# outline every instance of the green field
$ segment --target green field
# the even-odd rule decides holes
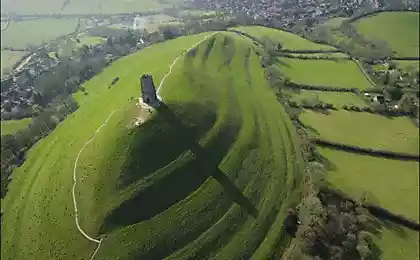
[[[418,58],[419,54],[419,12],[383,12],[378,14],[360,19],[354,23],[360,33],[366,37],[376,40],[386,41],[391,49],[399,56],[412,57],[414,56]]]
[[[75,45],[78,47],[80,47],[84,45],[94,45],[102,43],[105,39],[101,37],[85,35],[80,35],[82,36],[78,36],[77,38],[80,42]]]
[[[160,10],[166,7],[170,7],[174,4],[180,3],[182,1],[176,0],[165,1],[151,0],[105,0],[70,0],[67,5],[62,2],[64,1],[44,0],[31,1],[29,0],[21,0],[17,1],[13,0],[2,0],[2,12],[16,12],[22,14],[50,14],[54,13],[71,14],[79,14],[94,13],[103,14],[146,11],[153,10]],[[163,2],[167,2],[164,5]]]
[[[335,48],[331,46],[319,44],[313,42],[305,39],[295,34],[283,31],[265,27],[259,26],[249,26],[245,27],[235,27],[231,29],[233,29],[247,33],[251,35],[260,39],[263,39],[264,37],[268,37],[274,40],[282,43],[284,49],[301,50],[334,50]]]
[[[362,98],[353,93],[328,92],[322,91],[301,90],[292,94],[293,95],[291,99],[299,104],[302,104],[302,101],[306,100],[310,102],[317,102],[321,101],[326,103],[333,104],[337,109],[341,109],[345,105],[353,105],[361,107],[365,107],[367,105]]]
[[[2,72],[7,71],[13,67],[21,58],[27,54],[26,52],[3,50],[5,51],[1,51],[1,75],[5,74]]]
[[[2,218],[1,259],[88,259],[97,245],[84,239],[75,226],[71,193],[73,166],[78,151],[92,136],[113,110],[119,109],[81,154],[78,170],[79,175],[77,193],[81,226],[92,236],[106,235],[98,254],[97,259],[236,259],[267,259],[280,252],[289,239],[282,227],[283,217],[290,203],[297,203],[302,161],[295,143],[297,138],[283,108],[268,87],[257,56],[253,51],[251,41],[230,33],[219,33],[179,60],[166,80],[162,92],[165,105],[160,107],[147,122],[137,128],[132,127],[133,118],[139,111],[129,97],[138,97],[140,90],[138,79],[143,72],[152,74],[157,86],[174,58],[203,38],[206,34],[184,37],[151,46],[116,62],[84,85],[90,95],[76,94],[80,108],[59,125],[52,133],[31,149],[24,164],[15,171],[5,203],[5,212]],[[106,87],[116,75],[120,80],[111,90]]]
[[[340,143],[358,146],[364,148],[370,148],[414,154],[419,154],[419,129],[413,125],[408,118],[404,117],[389,118],[373,114],[367,113],[350,112],[342,110],[340,111],[330,111],[329,115],[323,114],[308,110],[306,110],[300,117],[303,123],[308,125],[317,132],[320,138]]]
[[[295,83],[301,84],[316,85],[347,88],[369,89],[371,85],[360,70],[356,63],[352,61],[341,61],[319,60],[302,60],[290,58],[278,58],[278,65],[283,74],[291,79]]]
[[[26,119],[1,121],[1,135],[13,134],[14,133],[27,127],[31,121],[31,118],[24,118]]]
[[[341,190],[358,200],[365,196],[368,202],[378,204],[394,213],[402,215],[419,222],[419,200],[418,196],[419,190],[419,163],[395,160],[356,154],[325,148],[319,148],[317,149],[323,157],[327,158],[331,164],[328,175],[328,181],[332,186]]]
[[[25,21],[17,22],[13,22],[6,31],[1,31],[1,46],[4,46],[18,48],[25,48],[31,45],[37,46],[55,39],[60,36],[68,34],[74,32],[77,22],[75,18],[61,19],[42,19]]]
[[[397,66],[397,68],[401,68],[406,71],[419,71],[420,69],[420,62],[419,60],[415,61],[407,60],[393,60],[394,64],[395,62]]]
[[[397,259],[412,260],[417,260],[419,256],[419,233],[401,226],[402,227],[385,227],[381,229],[379,234],[374,237],[374,240],[381,250],[381,260],[393,260]]]

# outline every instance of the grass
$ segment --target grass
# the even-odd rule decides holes
[[[85,35],[82,35],[77,37],[77,39],[81,42],[76,44],[77,47],[80,47],[84,45],[96,45],[101,43],[104,42],[105,39],[101,37]]]
[[[55,39],[62,35],[66,35],[73,32],[76,26],[76,19],[72,18],[67,18],[63,19],[42,19],[25,21],[17,22],[13,22],[6,31],[1,32],[1,45],[10,47],[19,48],[25,48],[31,45],[37,46]]]
[[[384,227],[379,234],[374,237],[374,240],[381,250],[381,259],[386,260],[403,259],[410,260],[414,260],[418,259],[419,253],[419,233],[415,231],[402,227],[397,229],[393,228]]]
[[[21,58],[27,54],[26,52],[3,50],[5,51],[1,51],[1,75],[3,75],[3,72],[6,71],[10,70]]]
[[[397,67],[397,68],[401,68],[406,71],[419,71],[420,65],[420,61],[418,60],[414,61],[410,60],[395,60],[392,62],[396,63]]]
[[[363,198],[372,203],[378,204],[394,213],[399,214],[419,222],[419,200],[418,196],[419,190],[419,163],[394,160],[355,154],[331,149],[318,147],[317,149],[323,157],[328,159],[330,167],[327,179],[332,186],[341,190],[358,200]]]
[[[367,89],[372,86],[362,73],[356,63],[352,61],[341,61],[319,60],[303,60],[287,58],[278,58],[278,65],[285,76],[290,78],[294,82],[299,84],[318,85],[335,87],[350,88]]]
[[[13,134],[14,133],[27,127],[31,121],[31,118],[24,118],[26,119],[1,121],[1,135]]]
[[[168,1],[164,4],[156,0],[141,0],[133,1],[127,0],[123,1],[105,0],[88,0],[84,1],[80,0],[72,0],[65,4],[61,1],[47,0],[39,0],[36,2],[28,0],[15,1],[11,0],[4,0],[2,3],[2,13],[13,12],[24,14],[49,14],[53,13],[72,14],[93,14],[91,13],[105,14],[148,11],[151,10],[161,10],[166,7],[170,8],[174,4],[180,3],[180,0],[174,0]]]
[[[391,49],[396,52],[397,55],[402,56],[411,56],[419,57],[419,12],[383,12],[378,14],[357,20],[355,23],[356,28],[361,34],[370,39],[386,41]]]
[[[291,99],[299,104],[302,104],[302,101],[305,100],[321,101],[326,103],[333,104],[336,108],[341,109],[345,105],[353,105],[361,107],[367,106],[364,100],[355,94],[353,93],[329,92],[321,91],[301,90],[298,92],[294,92]]]
[[[114,109],[119,109],[80,157],[78,186],[77,190],[81,224],[86,231],[96,237],[105,232],[106,236],[97,259],[203,259],[213,257],[220,259],[267,259],[279,250],[278,246],[290,239],[283,231],[282,224],[286,208],[298,198],[301,160],[299,152],[295,146],[297,139],[283,109],[267,86],[264,75],[250,41],[231,33],[219,33],[215,38],[208,40],[179,60],[166,80],[162,93],[165,105],[158,109],[145,124],[138,128],[132,128],[130,123],[138,112],[130,98],[139,95],[139,76],[143,73],[151,73],[158,84],[175,57],[201,39],[205,34],[185,37],[152,46],[115,62],[102,73],[84,85],[89,95],[75,94],[81,107],[63,122],[47,137],[31,149],[24,164],[15,171],[5,203],[5,212],[2,218],[2,259],[88,259],[96,246],[86,240],[77,232],[74,221],[71,195],[73,163],[79,150]],[[106,87],[116,75],[120,80],[111,90]]]
[[[335,48],[331,46],[319,44],[313,42],[305,39],[295,34],[283,31],[265,27],[259,26],[248,26],[244,27],[236,27],[231,29],[233,29],[247,33],[251,35],[260,39],[263,39],[264,37],[268,37],[274,40],[282,43],[284,49],[299,50],[334,50]]]
[[[341,143],[358,146],[364,148],[370,148],[414,154],[419,154],[419,139],[418,128],[413,125],[408,118],[404,117],[389,118],[373,114],[367,113],[350,112],[342,110],[340,111],[331,111],[329,115],[318,113],[312,111],[306,110],[300,117],[303,123],[308,125],[313,128],[319,133],[319,137],[325,139]]]

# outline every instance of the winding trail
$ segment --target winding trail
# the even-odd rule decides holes
[[[79,217],[77,203],[75,192],[76,188],[77,180],[77,165],[80,156],[86,146],[93,141],[96,136],[96,135],[101,129],[103,127],[107,124],[110,118],[117,110],[115,110],[111,112],[111,113],[105,121],[96,131],[91,139],[86,142],[80,150],[77,156],[74,164],[73,175],[73,184],[72,193],[74,208],[75,216],[75,220],[77,228],[82,235],[87,239],[93,242],[98,244],[96,249],[92,255],[90,259],[92,260],[98,251],[102,242],[102,238],[98,240],[89,236],[80,226],[79,221]]]
[[[92,138],[87,141],[83,146],[78,153],[74,164],[73,175],[73,184],[72,193],[74,208],[75,217],[75,221],[78,231],[88,240],[97,244],[97,246],[95,250],[89,260],[93,260],[95,256],[99,250],[104,238],[96,239],[88,235],[81,227],[79,221],[79,211],[77,205],[76,195],[77,175],[77,166],[79,158],[85,147],[89,144],[95,139],[96,135],[101,129],[103,127],[107,124],[109,120],[114,113],[120,109],[115,109],[117,110],[113,110],[103,124],[97,129]],[[204,41],[210,36],[210,37],[216,34],[217,32],[213,33],[213,34],[206,36],[201,40],[195,44],[186,51],[185,51],[173,61],[169,68],[169,71],[165,74],[158,87],[157,92],[159,94],[165,80],[172,72],[172,70],[177,61],[186,53],[190,51]]]
[[[157,94],[160,94],[160,91],[166,79],[170,74],[171,73],[174,66],[179,59],[184,55],[196,47],[203,42],[208,38],[213,36],[219,32],[215,32],[215,33],[206,36],[201,40],[195,44],[187,50],[185,51],[173,61],[174,62],[170,65],[168,73],[163,77],[159,85],[157,90]]]

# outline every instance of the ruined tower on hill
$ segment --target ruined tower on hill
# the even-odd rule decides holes
[[[159,101],[157,97],[156,91],[152,76],[147,74],[143,74],[140,79],[141,83],[141,89],[143,102],[153,107],[155,107],[159,105]]]

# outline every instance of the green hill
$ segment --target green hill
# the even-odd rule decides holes
[[[256,38],[263,39],[264,37],[268,37],[283,44],[283,49],[298,50],[335,50],[335,48],[331,46],[327,45],[318,44],[311,41],[305,39],[295,34],[280,30],[259,26],[243,26],[239,27],[231,28],[238,31],[244,32],[251,35]]]
[[[366,17],[358,20],[354,22],[357,29],[363,36],[376,40],[386,41],[390,48],[397,53],[397,56],[414,57],[419,57],[419,12],[383,12],[378,14]]]
[[[162,88],[163,105],[140,127],[133,127],[134,118],[141,113],[132,99],[140,95],[139,78],[144,72],[152,74],[157,86],[174,58],[203,38],[207,33],[182,38],[154,45],[118,61],[84,85],[89,95],[76,94],[80,108],[59,125],[51,134],[31,149],[24,164],[15,171],[8,195],[4,201],[4,213],[2,217],[2,259],[89,259],[97,244],[86,240],[76,229],[71,191],[73,183],[73,167],[78,153],[84,144],[96,133],[96,137],[83,151],[79,158],[76,196],[79,208],[80,225],[90,236],[104,239],[95,259],[225,259],[265,259],[282,250],[289,238],[282,226],[285,209],[298,200],[302,160],[296,144],[297,138],[283,108],[269,89],[251,41],[232,33],[219,33],[207,40],[178,60]],[[121,80],[110,90],[108,85],[116,75]],[[97,130],[109,116],[107,124]]]

